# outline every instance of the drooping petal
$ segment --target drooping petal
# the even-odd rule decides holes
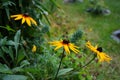
[[[23,16],[22,21],[22,25],[25,21],[25,18]]]
[[[96,51],[97,46],[94,47],[94,45],[93,47],[89,41],[86,43],[86,47],[87,47],[92,51],[95,53],[97,53],[97,49]]]
[[[18,16],[13,20],[19,20],[24,16],[20,15]]]
[[[29,26],[31,26],[30,18],[28,17],[29,18],[25,18],[26,22],[28,25]]]
[[[62,47],[63,47],[63,45],[59,45],[53,50],[56,50]]]
[[[95,48],[96,50],[98,47],[98,45],[96,45]]]
[[[74,48],[78,48],[80,47],[73,45],[75,44],[69,43],[69,45],[76,47]]]
[[[108,55],[104,53],[99,51],[98,49],[97,51],[98,46],[96,45],[95,47],[91,45],[92,44],[88,41],[86,44],[86,48],[87,47],[96,54],[99,61],[100,62],[105,62],[103,61],[110,62],[111,59],[112,61],[112,58],[108,56]]]
[[[109,61],[113,59],[112,58],[108,56],[108,55],[104,53],[100,53],[103,57],[104,61],[109,62],[111,62]]]
[[[37,26],[37,22],[32,18],[30,18],[31,22]]]
[[[56,46],[60,44],[62,44],[62,42],[60,41],[52,41],[54,42],[49,42],[49,44],[53,45],[51,46]]]
[[[75,48],[71,46],[68,47],[74,52],[77,53],[80,51]]]
[[[113,59],[106,54],[102,52],[98,52],[97,55],[99,62],[104,62],[104,61],[109,62],[111,62],[109,61]]]
[[[75,48],[77,47],[78,49],[78,47],[73,45],[69,44],[69,47],[73,52],[78,53],[80,51]]]
[[[66,53],[70,54],[70,49],[69,51],[68,45],[64,45],[64,49]]]

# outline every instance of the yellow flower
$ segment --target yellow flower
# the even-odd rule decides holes
[[[33,45],[32,50],[32,52],[36,52],[37,47],[35,46],[37,45]]]
[[[18,15],[13,15],[9,16],[12,18],[16,18],[13,20],[18,20],[22,19],[22,23],[21,21],[22,24],[26,22],[28,25],[29,26],[31,26],[31,23],[35,24],[37,27],[37,25],[36,21],[27,14],[16,14]]]
[[[70,50],[72,50],[73,52],[78,53],[80,51],[75,48],[79,48],[73,44],[69,42],[68,40],[53,41],[53,42],[49,42],[52,46],[56,46],[56,48],[54,50],[60,49],[59,48],[64,47],[64,49],[67,54],[70,54]],[[71,49],[69,50],[69,49]]]
[[[88,41],[86,44],[87,47],[96,54],[99,61],[100,62],[104,62],[104,61],[109,62],[111,62],[109,61],[113,59],[106,54],[107,53],[102,52],[102,48],[101,47],[97,47],[97,44],[95,47],[91,45],[92,44]]]

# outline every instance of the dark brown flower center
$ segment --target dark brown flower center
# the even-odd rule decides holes
[[[98,47],[97,49],[100,53],[101,52],[103,51],[102,48],[102,47]]]
[[[70,42],[67,40],[63,40],[64,45],[65,44],[69,44]]]

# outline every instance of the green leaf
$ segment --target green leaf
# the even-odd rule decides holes
[[[51,25],[49,20],[46,14],[44,14],[48,12],[44,10],[41,6],[37,5],[35,6],[40,9],[41,12],[47,21],[49,25],[50,24]]]
[[[16,67],[12,69],[12,72],[17,73],[18,72],[22,72],[23,70],[24,69],[20,67]]]
[[[15,46],[14,44],[16,52],[16,58],[17,56],[18,48],[19,44],[21,31],[19,30],[18,30],[14,37]]]
[[[10,6],[14,5],[15,7],[16,4],[9,0],[8,1],[4,0],[2,4],[2,6],[7,7],[5,6]]]
[[[61,7],[54,1],[56,0],[51,0],[52,3],[59,8]]]
[[[5,75],[7,76],[3,77],[3,80],[27,80],[27,77],[23,75]]]
[[[15,35],[14,40],[16,43],[19,43],[21,31],[19,29]]]
[[[9,9],[7,6],[5,9],[8,19],[10,20],[10,18],[9,15],[10,17]]]
[[[9,45],[14,46],[15,44],[15,42],[11,40],[10,39],[7,43],[7,45]]]
[[[12,48],[13,47],[9,46],[9,54],[12,60],[13,61],[14,61],[14,57]]]
[[[6,25],[6,29],[9,31],[11,31],[15,32],[14,28],[13,30],[9,25]]]
[[[66,68],[68,69],[63,69],[59,70],[58,76],[64,75],[73,70],[73,68]]]
[[[49,13],[50,13],[48,9],[44,7],[45,6],[38,1],[39,0],[35,0],[35,4],[36,2],[35,6],[38,7],[38,8],[48,12]]]
[[[5,26],[0,26],[2,28],[6,29],[6,30],[15,32],[16,31],[9,26],[7,24],[5,28]]]
[[[20,61],[24,59],[25,55],[23,54],[25,54],[23,49],[21,49],[18,51],[18,55],[17,62],[18,64]]]
[[[0,40],[0,46],[5,45],[7,42],[7,37],[4,37],[4,38]]]
[[[3,52],[0,48],[0,57],[4,58],[3,53]]]
[[[14,60],[14,58],[12,48],[10,45],[9,48],[8,48],[4,46],[1,47],[1,48],[3,51],[4,52],[10,56],[12,60],[13,62]],[[3,58],[5,56],[1,57]],[[2,54],[2,53],[1,52],[1,54]],[[4,58],[4,59],[5,59],[6,58]]]
[[[6,64],[9,64],[6,59],[6,57],[4,57],[4,53],[2,49],[0,49],[0,57],[4,60]]]
[[[34,76],[35,75],[31,75],[33,74],[28,72],[26,73],[33,79],[31,80],[36,80]]]
[[[28,61],[29,60],[25,60],[21,62],[20,66],[21,68],[30,64]]]
[[[3,73],[7,73],[5,74],[9,73],[9,74],[13,72],[7,67],[7,65],[0,64],[0,72]]]
[[[0,48],[2,48],[2,49],[5,53],[9,53],[9,49],[6,47],[4,46]]]

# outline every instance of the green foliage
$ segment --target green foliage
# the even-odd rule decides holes
[[[6,63],[9,67],[13,67],[17,66],[20,61],[24,59],[25,55],[25,53],[24,55],[25,51],[23,47],[22,48],[22,43],[20,43],[20,39],[21,31],[19,31],[21,30],[17,31],[16,35],[14,36],[14,40],[7,40],[7,38],[6,37],[0,40],[0,44],[1,48],[0,46],[1,57],[1,59],[2,57],[1,62],[5,64]]]
[[[54,61],[50,58],[56,58],[51,55],[46,55],[41,53],[44,53],[44,49],[43,51],[41,47],[44,41],[44,35],[46,34],[50,35],[49,32],[49,26],[50,22],[48,18],[48,15],[52,12],[49,7],[52,3],[52,6],[57,9],[57,4],[54,0],[48,1],[50,2],[44,1],[44,2],[37,0],[27,0],[29,1],[21,0],[16,1],[14,0],[1,0],[0,3],[0,19],[1,17],[0,24],[0,61],[1,73],[4,74],[5,74],[3,78],[0,74],[1,79],[6,80],[16,80],[16,78],[20,80],[34,79],[38,80],[44,78],[42,79],[47,79],[48,77],[52,78],[55,73],[56,69],[56,64],[54,64],[56,60]],[[16,21],[10,18],[11,15],[23,14],[27,14],[26,13],[37,22],[37,26],[32,25],[30,28],[27,24],[21,24],[21,21],[19,20]],[[32,46],[36,44],[37,50],[34,54],[32,51]],[[45,5],[43,5],[47,2],[49,4]],[[46,65],[43,64],[45,63]],[[9,74],[11,75],[6,75]],[[42,66],[41,64],[42,62]],[[41,63],[38,63],[39,62]]]
[[[48,42],[49,42],[47,38],[51,38],[50,34],[51,35],[49,31],[50,29],[49,25],[51,25],[50,21],[49,20],[49,14],[53,14],[56,10],[56,9],[61,7],[56,3],[56,0],[17,0],[19,1],[11,0],[1,0],[0,3],[0,19],[1,17],[0,24],[0,74],[0,79],[3,80],[53,80],[55,77],[59,64],[60,59],[61,51],[54,51],[49,45],[48,47]],[[58,80],[91,80],[94,78],[91,75],[89,68],[90,67],[86,68],[83,66],[93,58],[89,55],[89,53],[83,45],[82,48],[79,48],[81,54],[74,54],[71,52],[70,56],[65,56],[63,60],[62,65],[57,76]],[[32,18],[37,22],[37,26],[33,25],[29,27],[26,23],[22,24],[20,20],[14,20],[10,18],[11,15],[15,15],[17,14],[28,14],[28,16]],[[78,30],[69,38],[70,42],[74,43],[78,45],[84,44],[84,40],[82,38],[83,32],[80,30]],[[36,52],[32,52],[33,44],[36,48]],[[61,15],[65,18],[63,19],[67,18],[63,15],[63,11]],[[59,16],[56,19],[56,20],[62,16],[57,15]],[[62,23],[60,18],[59,22]],[[63,31],[67,31],[65,30],[70,28],[67,28]],[[61,9],[60,12],[62,11]]]
[[[72,36],[70,40],[72,43],[76,43],[79,39],[81,39],[83,32],[81,30],[77,30]]]
[[[58,76],[60,76],[64,75],[69,72],[73,70],[73,68],[66,68],[68,69],[63,69],[59,70]]]
[[[87,11],[95,15],[99,15],[103,14],[104,15],[108,13],[109,14],[111,13],[106,11],[107,9],[106,4],[105,6],[104,0],[89,0],[90,4],[89,9],[88,7]]]
[[[7,75],[2,79],[5,80],[27,80],[27,77],[22,75]]]

